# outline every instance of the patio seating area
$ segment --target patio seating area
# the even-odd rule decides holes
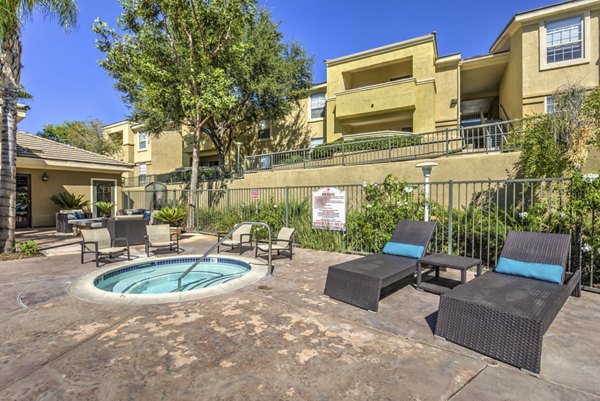
[[[280,258],[274,260],[274,275],[236,292],[196,301],[159,305],[107,305],[83,302],[67,293],[69,282],[96,269],[92,262],[81,265],[75,244],[72,252],[55,252],[48,257],[9,262],[0,268],[0,311],[3,321],[0,358],[0,399],[199,399],[198,394],[207,399],[329,399],[362,400],[369,399],[472,400],[600,400],[600,338],[594,334],[600,330],[600,305],[598,295],[584,292],[581,298],[569,297],[544,336],[541,371],[537,377],[434,336],[440,296],[415,289],[413,275],[400,282],[394,292],[381,298],[377,314],[323,296],[328,266],[361,258],[357,256],[294,248],[294,259]],[[192,235],[182,240],[184,255],[201,254],[215,244],[215,236]],[[144,246],[132,247],[132,257],[144,257]],[[443,276],[460,279],[460,271],[448,269]],[[249,249],[243,253],[250,258],[255,253]],[[236,255],[239,249],[222,253]]]

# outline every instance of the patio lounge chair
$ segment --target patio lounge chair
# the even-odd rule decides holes
[[[223,242],[221,245],[230,246],[232,251],[235,247],[239,247],[239,254],[241,255],[243,251],[243,245],[248,243],[252,249],[253,246],[251,238],[252,236],[252,225],[246,224],[239,227],[233,232],[231,237]],[[219,241],[228,233],[218,233],[218,241]],[[220,251],[220,246],[217,247],[217,253],[221,252]]]
[[[565,271],[570,251],[570,235],[521,232],[510,231],[507,236],[504,247],[495,271],[486,273],[442,295],[440,301],[435,334],[447,340],[509,364],[537,374],[540,369],[543,336],[570,295],[581,296],[581,274],[578,269],[573,273]]]
[[[128,260],[130,260],[130,251],[128,242],[126,238],[116,238],[112,240],[109,232],[107,228],[99,228],[95,229],[85,229],[80,231],[83,239],[81,243],[81,264],[84,264],[84,255],[87,253],[93,253],[95,257],[96,267],[99,267],[100,258],[104,255],[109,259],[127,253]],[[117,245],[118,242],[126,244],[124,245]]]
[[[169,224],[162,224],[158,225],[146,225],[145,248],[146,254],[149,258],[151,249],[169,248],[170,251],[176,250],[179,255],[180,250],[179,243],[179,233],[177,232],[172,233]],[[173,236],[175,236],[175,240],[173,240]]]
[[[377,311],[382,289],[392,285],[415,273],[417,260],[425,254],[435,227],[436,222],[420,222],[400,220],[397,225],[390,241],[384,249],[384,253],[365,257],[329,267],[324,293],[330,297],[367,310]]]
[[[282,251],[287,252],[291,261],[292,259],[292,248],[293,244],[292,237],[295,231],[293,228],[283,227],[279,232],[276,239],[272,242],[271,251],[277,251],[277,254],[279,257]],[[258,257],[259,250],[263,252],[269,252],[268,241],[261,241],[257,240],[255,253],[255,257]]]

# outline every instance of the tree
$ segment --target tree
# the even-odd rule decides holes
[[[48,139],[107,156],[113,156],[118,153],[121,148],[120,144],[103,135],[102,124],[99,120],[90,120],[86,121],[66,121],[62,124],[55,125],[51,124],[45,125],[42,131],[36,135]]]
[[[97,47],[107,56],[100,63],[116,81],[116,88],[124,93],[124,99],[131,109],[131,119],[144,125],[146,131],[152,135],[158,135],[166,129],[177,127],[190,131],[193,137],[192,168],[188,197],[188,227],[192,227],[195,219],[194,198],[198,183],[199,151],[203,127],[211,117],[232,106],[236,99],[233,84],[224,67],[227,61],[239,57],[244,50],[243,32],[256,14],[257,0],[121,0],[123,11],[117,25],[118,30],[99,20],[92,27],[98,36]]]
[[[76,22],[77,4],[75,0],[0,0],[0,60],[2,87],[2,124],[0,178],[0,252],[8,253],[13,251],[15,240],[16,203],[16,144],[17,122],[17,102],[21,87],[20,81],[22,46],[20,38],[22,25],[25,20],[30,17],[35,9],[39,9],[46,14],[57,18],[60,26],[65,29],[71,29]]]
[[[312,59],[307,57],[305,52],[298,43],[287,44],[283,42],[283,35],[278,29],[278,24],[273,22],[269,13],[261,9],[254,20],[248,25],[244,37],[245,44],[242,52],[234,53],[224,67],[235,88],[234,101],[231,106],[224,108],[210,117],[204,130],[210,138],[221,157],[221,164],[224,164],[224,157],[230,154],[232,143],[248,133],[254,133],[257,123],[263,120],[275,122],[289,116],[299,99],[305,97],[312,81]]]
[[[521,156],[517,166],[518,174],[526,178],[557,177],[580,173],[587,159],[589,151],[592,147],[600,145],[600,86],[590,90],[574,85],[570,85],[561,88],[553,95],[554,111],[550,113],[535,116],[524,121],[523,133],[518,134],[517,141],[521,146]]]

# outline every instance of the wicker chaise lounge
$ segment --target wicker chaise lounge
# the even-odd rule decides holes
[[[470,281],[441,296],[436,328],[436,335],[485,355],[537,374],[540,369],[543,336],[570,295],[581,296],[581,274],[579,269],[572,273],[566,271],[570,248],[570,235],[521,232],[510,231],[508,235],[496,269]],[[515,274],[520,274],[534,278],[523,277]]]
[[[417,260],[425,254],[435,227],[435,222],[420,222],[401,220],[398,223],[391,239],[384,249],[384,253],[369,256],[329,267],[324,293],[330,297],[367,310],[377,311],[381,290],[415,273]],[[395,252],[393,248],[388,249],[388,244],[397,245],[410,251]],[[403,253],[411,256],[401,256]]]

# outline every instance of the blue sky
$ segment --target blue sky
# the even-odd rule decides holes
[[[550,4],[553,0],[491,0],[478,2],[462,0],[449,1],[351,0],[262,0],[263,5],[272,12],[274,19],[281,22],[280,28],[288,40],[298,40],[314,59],[314,83],[326,80],[324,60],[396,42],[436,31],[438,35],[438,48],[441,55],[462,52],[463,57],[485,54],[496,37],[513,15],[517,12]],[[33,133],[40,131],[45,124],[92,118],[97,118],[106,124],[126,118],[128,111],[117,92],[113,88],[113,82],[98,65],[97,60],[103,55],[95,49],[95,38],[90,28],[95,18],[99,17],[113,25],[121,10],[117,0],[79,0],[80,11],[77,30],[66,33],[57,28],[56,21],[37,15],[25,25],[23,35],[24,48],[22,82],[34,98],[26,103],[31,107],[26,119],[19,124],[19,129]]]

